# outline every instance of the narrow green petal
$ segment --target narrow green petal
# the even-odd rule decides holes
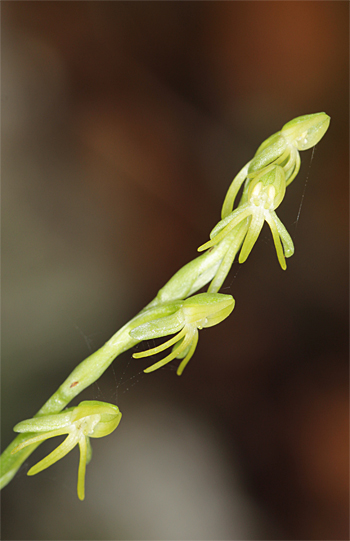
[[[283,270],[286,270],[287,267],[286,264],[282,246],[280,239],[279,233],[275,223],[274,218],[271,213],[271,216],[266,216],[266,220],[270,227],[272,233],[275,246],[278,259],[279,262]]]
[[[32,476],[42,471],[50,466],[68,454],[75,446],[78,442],[76,433],[71,433],[57,448],[31,468],[26,475]]]
[[[218,270],[209,286],[208,291],[210,293],[215,293],[219,291],[223,284],[230,270],[233,263],[235,257],[238,251],[239,247],[237,248],[234,246],[227,252]]]
[[[49,432],[35,436],[24,441],[17,446],[12,450],[11,454],[14,454],[26,447],[30,445],[35,443],[39,443],[46,440],[47,439],[58,436],[68,433],[67,428],[61,428],[63,429],[59,429]]]
[[[232,224],[232,221],[236,219],[239,216],[241,216],[242,212],[250,208],[250,204],[246,202],[246,204],[241,205],[233,211],[227,216],[223,219],[218,222],[215,227],[211,230],[210,234],[210,238],[212,239],[218,235],[225,228],[230,224]]]
[[[87,463],[88,465],[92,458],[92,448],[90,440],[90,437],[86,437],[87,451],[86,463]]]
[[[133,358],[141,358],[151,356],[165,350],[177,342],[186,334],[185,326],[178,334],[167,341],[163,343],[158,346],[142,352],[136,353],[133,354]]]
[[[275,212],[271,212],[271,215],[275,223],[283,244],[285,256],[287,258],[291,257],[294,253],[294,246],[293,241],[287,230],[283,224],[280,220]]]
[[[235,199],[239,190],[246,178],[250,162],[248,162],[241,170],[236,176],[232,182],[227,192],[223,205],[221,214],[222,218],[227,217],[231,212],[233,208]]]
[[[89,438],[84,436],[79,439],[80,456],[78,472],[77,492],[79,500],[84,500],[85,496],[85,476],[86,470],[88,449],[87,442]]]
[[[245,262],[249,255],[254,245],[257,240],[264,223],[264,212],[260,209],[257,208],[257,211],[252,215],[252,219],[248,229],[248,232],[245,238],[239,257],[239,263]]]
[[[198,251],[202,251],[216,244],[220,241],[236,226],[244,219],[251,214],[251,207],[249,206],[243,210],[225,227],[224,227],[222,231],[212,239],[203,245],[198,248]]]
[[[290,176],[290,171],[294,169],[296,158],[296,152],[298,152],[295,146],[289,144],[288,149],[288,155],[289,153],[288,160],[282,166],[281,162],[280,164],[283,169],[285,174],[285,178],[287,178],[288,172]]]
[[[290,149],[291,148],[287,147],[281,156],[274,161],[274,164],[279,165],[281,164],[289,157],[290,153]]]
[[[297,175],[300,169],[301,161],[300,155],[298,150],[295,147],[295,154],[296,152],[295,158],[295,162],[294,169],[290,177],[286,178],[286,186],[290,185]]]
[[[173,346],[173,349],[177,349],[177,355],[176,359],[183,359],[187,354],[190,348],[190,346],[191,344],[188,345],[187,348],[182,349],[180,352],[178,347],[180,343],[181,342],[185,339],[183,337],[178,343]]]
[[[186,356],[182,361],[179,366],[177,370],[177,375],[180,376],[183,372],[188,363],[192,357],[195,351],[198,341],[198,330],[196,330],[192,341],[190,350]]]
[[[173,349],[171,353],[163,359],[144,370],[145,373],[149,373],[154,371],[160,368],[174,359],[186,348],[187,348],[191,340],[186,337],[180,342],[180,343],[178,347]]]

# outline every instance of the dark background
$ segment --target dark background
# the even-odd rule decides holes
[[[174,272],[193,257],[219,218],[222,201],[233,176],[250,159],[261,142],[296,116],[325,110],[332,118],[329,130],[314,151],[302,152],[302,168],[277,212],[294,239],[296,250],[285,273],[280,269],[267,225],[245,265],[234,264],[222,291],[236,297],[234,314],[219,326],[201,332],[197,351],[180,379],[171,365],[151,375],[143,375],[144,360],[132,360],[130,351],[117,359],[103,377],[83,393],[86,398],[117,402],[124,416],[120,427],[108,438],[93,441],[94,457],[87,471],[85,502],[76,497],[78,450],[38,476],[27,478],[26,471],[56,444],[50,441],[37,450],[2,494],[2,539],[348,539],[348,160],[349,2],[147,2],[2,2],[2,53],[3,301],[2,386],[3,448],[11,441],[13,424],[32,416],[81,360],[104,343],[116,330],[152,299]]]

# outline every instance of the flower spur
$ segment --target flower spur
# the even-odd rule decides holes
[[[236,244],[236,254],[244,237],[239,259],[240,264],[246,261],[259,235],[265,220],[270,226],[279,262],[284,271],[286,268],[285,257],[291,257],[295,251],[292,239],[274,211],[282,201],[285,194],[286,186],[285,175],[282,167],[275,165],[266,166],[249,184],[247,191],[247,202],[242,204],[217,224],[210,234],[211,240],[199,247],[197,251],[202,251],[215,245],[233,231],[236,227],[240,226],[239,233],[240,243]],[[282,238],[283,248],[281,243]]]
[[[231,313],[234,307],[234,300],[231,295],[227,295],[216,293],[204,293],[196,295],[185,300],[172,303],[175,310],[173,314],[143,324],[133,329],[130,333],[131,337],[141,341],[166,336],[172,334],[177,333],[174,337],[159,346],[150,349],[143,352],[133,354],[133,358],[138,358],[147,357],[158,353],[174,345],[174,347],[171,353],[161,360],[144,370],[147,373],[152,372],[163,366],[176,358],[183,359],[177,370],[177,375],[181,375],[184,369],[194,353],[198,340],[198,329],[213,326],[222,321]]]
[[[20,422],[14,427],[14,431],[19,433],[34,432],[41,432],[43,433],[32,437],[17,446],[12,452],[13,454],[27,446],[35,443],[39,443],[47,439],[65,434],[69,436],[53,451],[29,470],[28,475],[34,475],[44,470],[68,454],[75,446],[79,444],[80,454],[77,489],[79,499],[83,500],[85,496],[85,478],[86,466],[91,459],[92,453],[89,437],[100,438],[112,433],[120,422],[122,415],[117,406],[108,403],[96,401],[84,401],[74,408],[69,408],[58,414],[40,416]]]

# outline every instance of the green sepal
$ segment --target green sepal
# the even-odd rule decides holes
[[[294,144],[301,151],[306,150],[316,145],[322,138],[328,129],[330,122],[330,118],[325,112],[305,115],[298,117],[287,123],[282,128],[281,133],[286,139],[290,143]]]
[[[251,161],[248,170],[248,177],[260,171],[264,168],[269,165],[276,160],[281,157],[287,148],[287,143],[285,138],[281,134],[276,137],[277,133],[273,138],[271,143],[258,153],[254,157]]]
[[[232,211],[234,205],[235,199],[239,190],[247,177],[248,171],[249,166],[251,162],[248,162],[240,171],[233,180],[226,194],[222,209],[221,215],[222,219],[226,218]]]

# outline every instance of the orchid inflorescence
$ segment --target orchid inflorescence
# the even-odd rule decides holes
[[[270,227],[280,265],[286,270],[285,259],[293,255],[294,247],[292,239],[275,212],[285,197],[286,189],[298,174],[300,166],[300,152],[317,144],[328,129],[330,118],[324,112],[299,117],[285,124],[281,130],[264,141],[260,146],[253,157],[240,171],[233,180],[225,197],[220,220],[210,233],[210,240],[197,249],[204,252],[179,270],[159,291],[156,297],[137,315],[99,349],[79,364],[33,418],[19,423],[13,429],[19,434],[0,457],[1,476],[0,481],[1,488],[10,482],[22,464],[41,442],[52,437],[67,434],[67,438],[51,453],[28,471],[28,475],[33,475],[45,469],[63,457],[78,444],[80,451],[77,489],[79,498],[84,500],[85,490],[85,469],[91,457],[90,437],[103,437],[113,432],[120,422],[121,414],[117,406],[103,402],[91,401],[81,402],[77,407],[64,409],[81,391],[96,381],[118,355],[145,340],[151,340],[174,335],[162,344],[134,354],[134,358],[149,357],[172,347],[172,351],[166,356],[145,369],[146,374],[166,365],[174,359],[181,359],[176,373],[180,376],[194,353],[198,340],[198,330],[216,325],[228,317],[233,310],[235,302],[232,296],[218,293],[238,252],[240,264],[245,262],[258,238],[265,221]],[[236,197],[242,187],[242,192],[239,204],[234,208]],[[204,286],[209,286],[206,293],[195,294]]]
[[[299,117],[285,124],[280,132],[273,135],[261,144],[252,160],[245,165],[232,181],[224,201],[221,214],[222,220],[215,226],[210,235],[211,240],[199,247],[197,251],[202,251],[228,239],[230,245],[220,266],[209,287],[208,291],[215,292],[220,289],[232,265],[234,259],[240,248],[239,263],[245,262],[253,247],[258,237],[265,220],[270,226],[279,262],[284,271],[286,267],[285,257],[291,257],[294,252],[293,242],[285,227],[274,212],[283,200],[286,190],[298,173],[300,168],[300,156],[299,151],[306,150],[317,144],[326,132],[330,122],[330,117],[323,112]],[[239,205],[234,211],[233,208],[238,192],[243,185],[243,191]]]

